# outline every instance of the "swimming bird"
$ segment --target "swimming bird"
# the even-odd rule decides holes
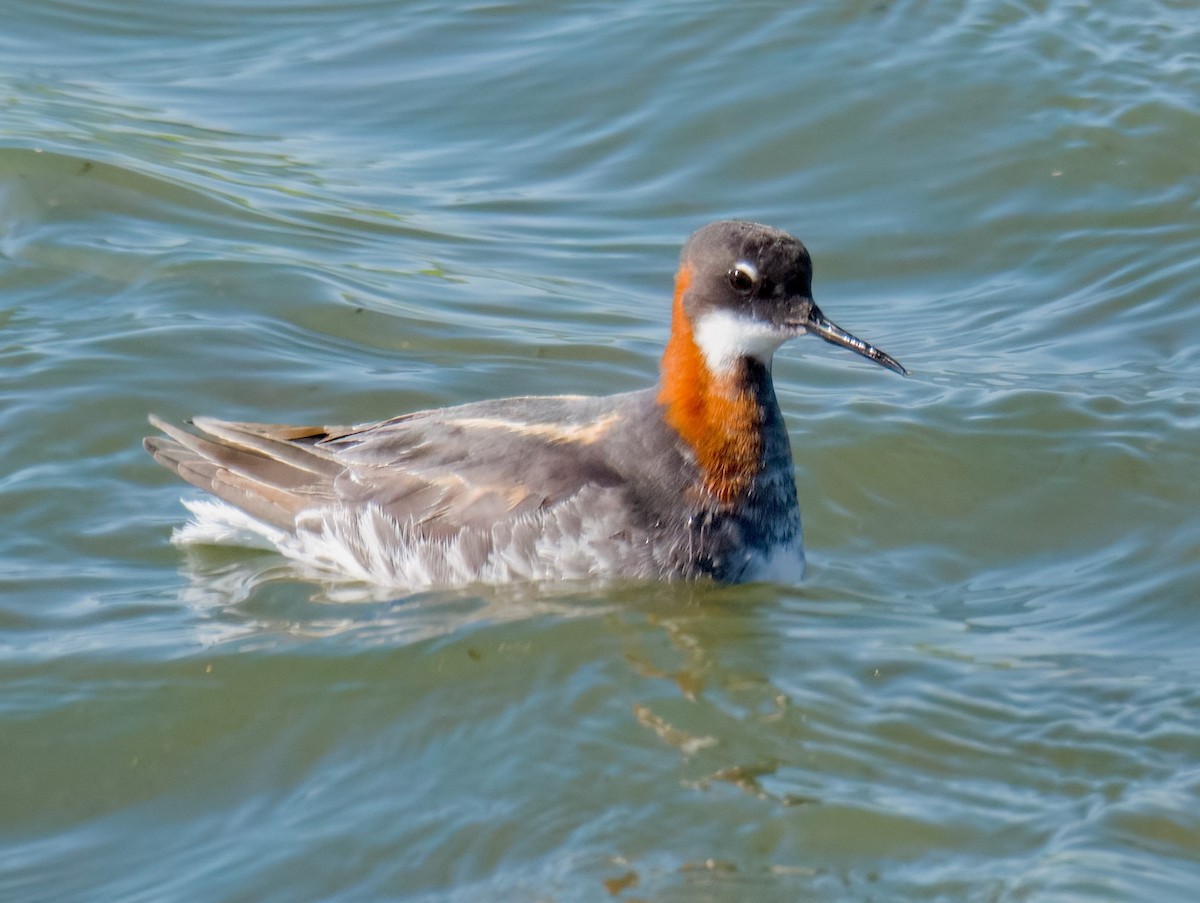
[[[193,432],[150,417],[162,434],[143,442],[156,461],[220,501],[185,501],[197,519],[175,535],[181,541],[244,541],[250,536],[329,574],[397,588],[573,578],[712,579],[722,582],[799,581],[805,559],[790,444],[772,382],[772,355],[786,340],[810,333],[904,375],[899,362],[828,321],[811,297],[811,257],[802,242],[782,230],[743,221],[721,221],[696,230],[683,247],[675,285],[671,327],[656,387],[612,396],[516,397],[418,412],[356,426],[298,426],[229,422],[196,416]]]

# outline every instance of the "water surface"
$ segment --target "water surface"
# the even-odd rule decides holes
[[[1187,3],[956,2],[481,4],[11,0],[0,42],[0,899],[22,900],[1193,900],[1200,883],[1200,441],[1200,171],[1200,21]],[[817,299],[833,320],[891,352],[914,373],[907,381],[811,339],[789,345],[776,361],[776,384],[793,439],[810,566],[803,586],[561,585],[368,596],[305,579],[268,554],[181,550],[168,542],[187,491],[140,450],[146,414],[341,423],[507,394],[626,391],[654,381],[679,245],[700,224],[731,215],[771,222],[805,238],[815,258]]]

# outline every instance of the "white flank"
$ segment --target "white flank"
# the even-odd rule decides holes
[[[194,518],[183,526],[174,530],[171,538],[174,543],[182,545],[233,545],[276,550],[288,536],[284,531],[256,519],[245,512],[223,501],[210,498],[189,499],[184,497],[181,501]]]
[[[648,536],[623,536],[617,510],[596,511],[596,498],[580,497],[578,505],[560,505],[479,531],[465,530],[445,538],[429,538],[411,523],[401,523],[374,506],[356,509],[333,508],[300,513],[294,534],[264,523],[219,500],[183,500],[195,519],[176,531],[171,539],[178,544],[231,544],[271,549],[335,579],[354,580],[408,590],[451,585],[608,577],[651,578],[661,576],[648,553]],[[581,509],[595,512],[593,516],[580,516]]]
[[[777,329],[770,324],[722,310],[717,310],[704,313],[693,326],[695,340],[710,370],[715,373],[724,373],[729,371],[739,359],[746,357],[754,358],[770,368],[774,352],[786,341],[799,333]]]

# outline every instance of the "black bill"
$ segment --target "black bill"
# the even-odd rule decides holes
[[[906,369],[890,355],[847,332],[826,318],[814,304],[807,320],[803,325],[807,331],[831,343],[851,350],[866,358],[901,375],[907,375]]]

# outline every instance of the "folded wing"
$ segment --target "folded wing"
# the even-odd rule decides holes
[[[557,398],[509,399],[412,414],[386,421],[351,427],[269,425],[194,418],[195,433],[153,417],[150,422],[165,435],[146,438],[145,446],[155,459],[180,477],[265,522],[290,531],[303,512],[373,507],[429,536],[451,535],[550,507],[577,495],[583,487],[614,487],[620,481],[598,449],[637,404],[633,395],[599,399]]]

